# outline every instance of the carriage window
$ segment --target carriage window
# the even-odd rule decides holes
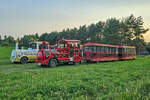
[[[105,47],[105,52],[108,53],[108,47]]]
[[[108,53],[111,53],[111,47],[108,47]]]
[[[133,53],[135,53],[135,49],[133,47]]]
[[[97,47],[97,52],[101,52],[101,47]]]
[[[104,54],[105,48],[106,47],[101,47],[101,52],[103,52]]]
[[[93,52],[96,53],[96,47],[93,47]]]
[[[85,47],[83,48],[84,52],[89,52],[90,51],[90,47]]]
[[[107,53],[109,53],[110,48],[108,46],[107,49]]]
[[[112,48],[110,46],[109,51],[110,54],[112,49]]]
[[[94,47],[91,47],[90,52],[94,52]]]
[[[114,53],[114,47],[111,48],[111,53]]]
[[[116,53],[118,53],[118,48],[116,48]]]
[[[123,48],[124,52],[124,53],[128,52],[128,49],[127,48]]]
[[[112,51],[113,54],[115,52],[115,48],[113,46]]]
[[[93,52],[93,47],[89,47],[89,52]]]
[[[128,54],[128,49],[126,51]],[[124,47],[124,49],[125,49],[125,48]]]
[[[111,53],[113,53],[113,47],[111,47],[110,50]]]

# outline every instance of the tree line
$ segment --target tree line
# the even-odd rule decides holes
[[[44,33],[39,36],[38,33],[37,33],[33,35],[25,35],[21,38],[18,38],[18,39],[22,44],[24,46],[28,46],[29,42],[36,41],[46,41],[53,45],[54,43],[55,45],[57,41],[63,38],[66,39],[74,39],[81,40],[82,45],[83,44],[89,42],[100,43],[118,45],[129,45],[136,46],[137,50],[138,51],[149,50],[150,52],[150,43],[146,43],[144,40],[143,34],[145,34],[148,30],[148,29],[144,27],[144,23],[142,18],[141,16],[137,17],[133,16],[135,15],[131,15],[124,18],[119,19],[115,18],[111,18],[106,20],[107,21],[100,21],[96,23],[93,23],[89,25],[85,25],[78,27],[80,28],[65,29],[60,32],[54,31],[56,32]],[[12,45],[14,42],[14,38],[10,36],[6,37],[5,36],[3,40],[0,37],[0,45]]]

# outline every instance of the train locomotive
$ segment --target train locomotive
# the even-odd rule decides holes
[[[86,43],[81,47],[80,43],[82,42],[79,40],[66,40],[62,39],[64,40],[60,40],[57,42],[57,46],[49,49],[43,49],[45,48],[40,49],[38,53],[37,54],[37,58],[36,63],[39,65],[47,66],[51,67],[55,67],[61,63],[67,64],[71,63],[77,65],[81,63],[82,61],[91,62],[109,61],[126,60],[132,59],[136,59],[136,48],[133,46],[127,46],[115,45],[111,45],[95,43]]]
[[[33,42],[29,43],[29,48],[25,49],[22,47],[21,49],[21,45],[18,40],[17,42],[16,40],[16,45],[15,49],[12,50],[11,54],[11,58],[10,58],[12,62],[13,63],[18,62],[22,64],[27,64],[29,62],[35,62],[36,60],[38,51],[42,48],[43,48],[43,44],[42,43],[44,42]],[[44,49],[49,49],[49,45],[48,42],[45,42],[44,46],[47,47]]]
[[[80,40],[60,40],[57,42],[57,46],[55,49],[54,47],[48,50],[44,49],[44,48],[40,50],[39,50],[36,63],[38,63],[38,65],[45,65],[51,67],[55,67],[59,64],[62,63],[69,64],[67,63],[72,63],[76,65],[80,63],[81,63],[82,59],[81,52],[80,44]]]

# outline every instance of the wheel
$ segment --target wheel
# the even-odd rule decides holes
[[[53,68],[57,66],[57,60],[55,59],[51,59],[48,64],[48,66]]]
[[[23,64],[27,64],[28,63],[28,59],[26,57],[22,57],[20,61],[22,65]]]

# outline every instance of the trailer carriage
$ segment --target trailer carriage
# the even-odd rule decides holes
[[[84,43],[83,50],[83,59],[87,62],[92,62],[107,61],[123,60],[131,59],[135,59],[136,57],[135,47],[133,46],[124,46],[114,45],[110,45],[95,43],[86,43],[85,45]]]

